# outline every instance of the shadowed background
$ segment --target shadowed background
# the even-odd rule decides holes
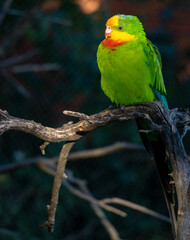
[[[103,93],[100,86],[100,75],[96,61],[96,53],[99,43],[104,39],[105,23],[108,18],[117,13],[129,14],[138,16],[143,23],[148,38],[158,47],[162,57],[164,79],[168,95],[169,108],[190,106],[190,5],[189,1],[162,0],[158,1],[126,0],[78,0],[74,1],[64,0],[25,1],[19,0],[0,0],[0,108],[8,111],[11,115],[36,121],[48,126],[57,127],[72,119],[62,114],[63,110],[81,111],[88,115],[102,110],[112,104]],[[26,168],[0,175],[0,239],[22,239],[37,240],[41,239],[72,240],[82,240],[110,239],[88,203],[71,194],[62,186],[60,193],[60,200],[57,213],[55,230],[54,234],[49,234],[46,229],[39,229],[39,225],[43,223],[47,217],[46,205],[50,202],[53,177],[42,171],[37,166]],[[130,150],[124,150],[99,158],[71,161],[67,165],[67,169],[72,170],[75,177],[88,180],[88,186],[94,196],[99,199],[107,197],[119,197],[140,204],[163,214],[168,215],[157,172],[154,164],[145,152]],[[142,240],[146,239],[157,240],[171,239],[171,229],[168,223],[127,208],[120,208],[127,212],[128,216],[124,218],[105,212],[109,219],[118,231],[122,239]],[[0,137],[0,167],[9,163],[20,163],[29,158],[34,158],[41,154],[39,147],[43,142],[32,136],[19,132],[9,132]],[[75,144],[73,151],[82,150],[106,146],[118,141],[125,141],[141,144],[135,122],[126,122],[116,123],[94,131]],[[46,150],[46,157],[53,157],[58,155],[61,149],[62,143],[49,145]],[[187,152],[190,152],[189,147],[190,138],[188,134],[184,140]]]

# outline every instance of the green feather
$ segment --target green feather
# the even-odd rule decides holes
[[[97,60],[101,75],[101,85],[104,92],[111,100],[117,104],[132,105],[141,102],[151,102],[156,99],[164,101],[165,107],[167,107],[166,98],[165,100],[166,91],[162,74],[161,58],[158,49],[145,37],[145,33],[141,24],[137,17],[123,15],[119,15],[119,25],[124,26],[122,31],[126,31],[130,34],[135,34],[139,40],[132,41],[118,46],[113,49],[112,48],[103,46],[101,42],[99,46],[97,54]]]

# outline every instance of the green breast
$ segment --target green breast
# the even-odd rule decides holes
[[[97,54],[97,60],[98,64],[101,74],[101,86],[104,92],[111,100],[117,104],[121,104],[128,105],[137,103],[142,102],[150,102],[154,100],[155,96],[150,86],[152,77],[152,72],[149,68],[147,64],[147,60],[143,50],[143,46],[136,41],[134,41],[115,47],[115,50],[105,47],[100,43]]]

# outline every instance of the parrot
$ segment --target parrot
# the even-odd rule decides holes
[[[106,23],[105,38],[99,45],[97,52],[97,62],[101,75],[101,87],[106,96],[114,103],[118,106],[123,106],[132,105],[145,102],[152,102],[155,100],[160,100],[163,104],[164,108],[168,109],[168,106],[166,96],[166,90],[162,73],[162,67],[161,56],[158,49],[147,37],[142,24],[138,17],[130,15],[118,14],[111,17]],[[157,167],[170,216],[173,234],[175,239],[176,227],[176,218],[174,196],[174,187],[171,183],[171,168],[168,162],[165,146],[160,136],[155,132],[139,131],[143,143],[150,157],[154,159]],[[136,119],[139,130],[147,130],[148,127],[144,119]]]

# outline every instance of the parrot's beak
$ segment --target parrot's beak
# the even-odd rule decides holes
[[[111,38],[111,35],[110,34],[106,35],[105,33],[105,37],[106,39]]]
[[[111,38],[111,34],[112,30],[110,26],[107,26],[105,32],[105,37],[106,39]]]

